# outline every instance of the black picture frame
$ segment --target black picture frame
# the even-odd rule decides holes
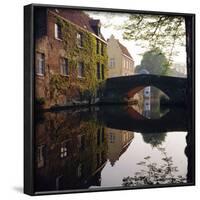
[[[124,13],[147,14],[156,15],[163,14],[161,15],[184,16],[187,22],[186,24],[187,56],[187,70],[188,78],[187,87],[188,97],[190,116],[191,121],[190,125],[192,137],[189,139],[191,144],[189,152],[190,152],[190,162],[191,174],[191,183],[180,184],[174,185],[161,185],[155,186],[158,188],[164,187],[185,186],[195,185],[195,14],[189,13],[180,13],[156,11],[128,10],[122,9],[104,8],[84,7],[80,7],[59,5],[37,4],[32,4],[24,6],[24,193],[30,195],[41,195],[73,193],[105,191],[116,190],[144,189],[149,188],[156,188],[153,186],[131,187],[127,188],[117,187],[112,187],[100,189],[87,189],[60,191],[35,192],[34,187],[34,141],[35,143],[34,134],[34,90],[35,83],[34,76],[34,48],[35,50],[34,41],[34,9],[39,7],[60,8],[74,9],[94,11],[98,11],[119,12]]]

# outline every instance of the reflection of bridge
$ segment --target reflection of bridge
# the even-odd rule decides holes
[[[187,80],[186,78],[172,77],[168,76],[164,76],[145,74],[140,74],[138,75],[126,76],[120,77],[110,78],[106,80],[106,86],[104,91],[102,101],[107,102],[113,103],[114,102],[116,103],[125,99],[128,99],[132,97],[139,91],[148,86],[152,86],[156,87],[164,92],[170,99],[171,103],[185,103],[186,95],[186,90]]]
[[[172,109],[166,114],[160,118],[158,119],[148,119],[144,117],[141,115],[131,107],[126,107],[118,109],[118,106],[109,108],[109,106],[99,112],[99,118],[107,127],[116,129],[132,131],[136,132],[151,133],[167,132],[172,131],[187,131],[187,119],[186,112],[183,108]]]

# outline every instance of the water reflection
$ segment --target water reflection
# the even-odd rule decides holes
[[[158,165],[158,163],[154,162],[151,161],[151,156],[148,156],[144,157],[144,161],[142,161],[136,164],[142,166],[142,168],[138,173],[137,171],[133,177],[128,176],[123,179],[123,186],[129,187],[132,186],[156,185],[162,184],[166,184],[185,183],[186,181],[186,177],[181,175],[176,175],[177,172],[179,172],[178,167],[174,166],[172,158],[168,156],[166,151],[165,148],[158,148],[162,155],[162,158],[163,164]]]
[[[142,108],[139,107],[139,105],[134,105],[132,106],[134,110],[135,110],[139,113],[146,118],[151,119],[158,119],[162,117],[170,111],[170,109],[166,107],[162,107],[160,106],[160,102],[158,101],[152,101],[149,99],[144,99],[144,100],[143,104],[144,103]]]
[[[127,150],[130,144],[134,138],[134,134],[133,132],[108,128],[107,128],[108,144],[108,160],[109,160],[111,165],[114,166],[115,163],[118,159],[119,161],[120,156]]]
[[[162,146],[162,145],[165,141],[165,139],[167,135],[167,133],[153,133],[145,134],[141,133],[143,137],[144,142],[151,145],[153,147],[157,147]]]
[[[46,112],[40,115],[36,122],[36,126],[35,177],[35,187],[36,191],[47,191],[76,189],[100,187],[111,187],[127,185],[123,183],[124,177],[134,177],[135,173],[141,172],[142,166],[137,165],[138,162],[142,161],[144,157],[150,156],[153,162],[160,166],[163,162],[163,158],[159,152],[159,148],[164,147],[167,155],[171,157],[173,164],[177,170],[175,174],[182,177],[184,183],[188,175],[187,158],[184,152],[187,145],[185,139],[187,132],[187,124],[185,112],[183,109],[170,110],[170,112],[160,119],[146,119],[131,107],[108,106],[104,107],[93,107],[81,109],[76,109],[54,112]],[[172,120],[173,113],[177,113],[176,114]],[[160,181],[160,185],[165,183]]]

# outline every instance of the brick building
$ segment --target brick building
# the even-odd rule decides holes
[[[93,103],[98,100],[97,95],[97,89],[104,81],[107,75],[107,44],[101,33],[101,27],[100,20],[95,20],[91,18],[85,13],[83,11],[67,9],[43,8],[37,8],[34,14],[35,24],[34,23],[35,45],[35,91],[36,103],[41,104],[46,108],[49,108],[53,106],[64,106],[78,104],[84,104]]]

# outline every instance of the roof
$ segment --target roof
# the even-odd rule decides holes
[[[98,24],[100,27],[100,20],[98,19],[94,19],[88,16],[90,15],[87,14],[83,12],[85,11],[70,9],[49,9],[52,11],[58,15],[59,15],[64,18],[68,20],[82,28],[94,34],[98,37],[105,41],[105,40],[102,34],[99,35],[98,36],[95,28]]]
[[[124,54],[129,57],[133,59],[127,48],[118,41],[120,40],[117,40],[117,41],[122,52]]]

